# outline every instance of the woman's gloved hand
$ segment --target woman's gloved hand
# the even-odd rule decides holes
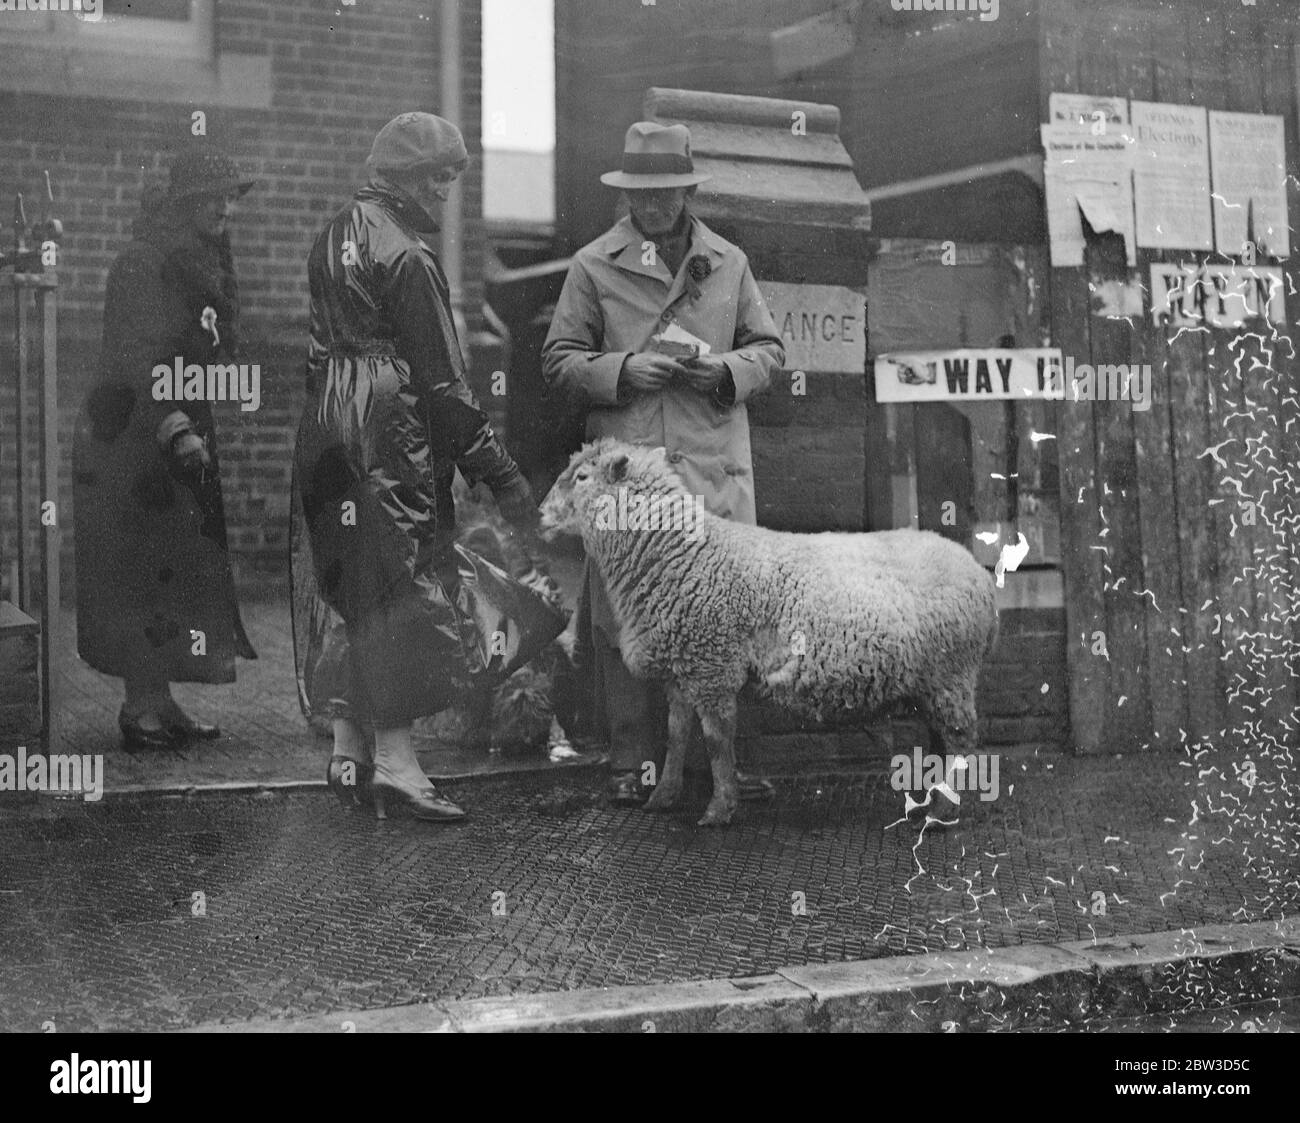
[[[179,409],[166,416],[159,425],[156,436],[160,447],[170,460],[173,467],[185,473],[196,473],[209,466],[211,461],[206,442],[195,430],[191,419]]]
[[[192,431],[178,435],[172,442],[171,451],[174,462],[181,471],[188,473],[196,473],[209,466],[211,461],[206,442],[196,433]]]
[[[536,532],[539,522],[540,516],[537,504],[527,479],[519,472],[507,483],[493,490],[494,497],[501,514],[515,529],[531,535]]]

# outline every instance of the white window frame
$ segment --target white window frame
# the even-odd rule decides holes
[[[77,19],[73,12],[46,12],[47,20],[0,19],[0,90],[81,98],[108,97],[116,100],[192,104],[196,102],[232,108],[269,109],[274,97],[271,55],[218,51],[216,44],[216,0],[190,0],[190,19],[184,21],[137,16],[92,22]]]
[[[106,12],[96,21],[81,20],[73,11],[47,11],[41,21],[29,18],[8,20],[0,18],[0,41],[22,38],[32,45],[91,52],[105,51],[117,55],[149,54],[154,57],[210,62],[215,58],[215,0],[190,0],[190,13],[187,21],[131,16],[110,17]]]

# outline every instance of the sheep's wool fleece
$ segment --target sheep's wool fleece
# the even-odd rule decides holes
[[[588,518],[582,530],[588,550],[597,560],[624,628],[622,654],[635,674],[676,681],[698,703],[724,701],[752,677],[781,705],[819,717],[835,711],[873,711],[905,698],[926,701],[973,695],[974,677],[995,636],[997,616],[992,578],[963,547],[935,534],[907,529],[868,533],[786,533],[726,521],[705,513],[693,532],[597,531]],[[605,491],[658,496],[686,493],[658,452],[619,444],[613,451],[631,456],[626,476],[617,482],[603,481]],[[596,446],[608,461],[612,444]]]

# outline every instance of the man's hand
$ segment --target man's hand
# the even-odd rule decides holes
[[[719,356],[707,355],[684,360],[682,366],[684,379],[690,387],[703,394],[712,394],[726,377],[729,372],[725,363]]]
[[[494,497],[501,515],[516,529],[531,534],[536,530],[539,519],[539,511],[529,483],[523,475],[519,474],[513,482],[494,492]]]
[[[685,367],[674,358],[655,352],[642,352],[629,355],[624,361],[619,378],[619,389],[631,392],[654,392],[664,389],[674,376],[685,376]]]

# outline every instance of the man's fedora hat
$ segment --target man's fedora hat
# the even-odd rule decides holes
[[[206,194],[227,195],[243,195],[254,186],[255,180],[242,175],[234,159],[221,149],[201,143],[185,150],[174,159],[169,170],[168,195],[175,200]]]
[[[689,129],[682,124],[664,125],[647,121],[633,123],[626,133],[621,169],[603,174],[600,178],[605,185],[631,190],[644,189],[686,187],[701,183],[712,177],[695,171],[691,155]]]

